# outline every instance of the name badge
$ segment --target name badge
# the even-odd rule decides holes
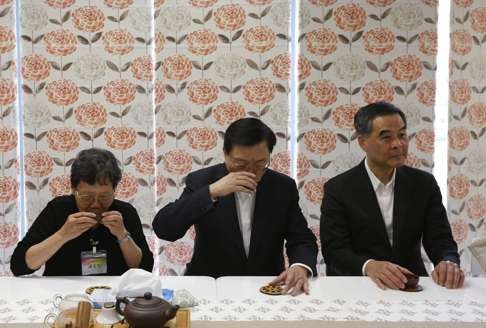
[[[98,251],[87,251],[81,252],[81,258],[82,274],[83,276],[90,275],[101,275],[107,273],[107,252],[104,250],[100,250]]]

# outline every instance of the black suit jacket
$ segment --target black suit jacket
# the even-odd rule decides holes
[[[290,264],[298,262],[308,265],[316,274],[317,245],[315,237],[309,229],[298,203],[298,193],[294,182],[290,177],[268,169],[258,184],[256,195],[248,259],[245,253],[237,214],[234,194],[219,198],[216,202],[212,201],[209,194],[209,185],[228,174],[225,165],[221,164],[199,170],[188,175],[184,192],[179,199],[161,209],[157,214],[153,222],[153,228],[159,238],[171,241],[181,238],[191,226],[195,225],[196,234],[193,257],[187,266],[186,275],[206,275],[215,277],[237,275],[279,275],[284,269],[283,246],[285,241]]]
[[[362,275],[362,267],[366,260],[372,259],[392,262],[402,266],[419,275],[427,275],[421,255],[421,242],[434,265],[445,259],[459,264],[459,257],[456,244],[453,239],[445,209],[442,204],[440,191],[434,177],[429,173],[406,166],[397,168],[395,177],[393,219],[393,246],[390,245],[385,226],[374,190],[363,161],[357,166],[328,181],[324,187],[324,196],[321,208],[321,219],[320,232],[323,254],[326,264],[327,275]]]

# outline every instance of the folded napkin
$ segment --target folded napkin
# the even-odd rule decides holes
[[[124,297],[143,297],[146,292],[151,292],[153,296],[161,297],[161,282],[160,277],[144,270],[140,269],[128,269],[119,279],[118,286],[113,289],[114,295]]]
[[[197,300],[190,292],[185,289],[181,289],[179,290],[175,290],[173,295],[172,302],[173,305],[177,305],[182,308],[184,308],[193,307],[198,305],[198,301]]]

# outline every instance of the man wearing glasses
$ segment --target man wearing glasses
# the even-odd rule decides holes
[[[148,247],[137,212],[132,205],[114,198],[116,187],[121,178],[121,171],[113,154],[106,150],[92,148],[80,152],[71,166],[71,177],[72,195],[59,196],[49,202],[33,223],[23,240],[19,242],[12,256],[11,270],[15,276],[29,274],[45,265],[44,276],[95,275],[121,275],[130,268],[141,268],[151,272],[153,265],[153,256]]]
[[[270,163],[270,154],[276,142],[275,135],[271,129],[259,120],[254,118],[245,118],[236,121],[229,126],[225,133],[223,149],[224,155],[224,163],[205,168],[189,174],[186,180],[186,186],[180,198],[161,209],[157,214],[153,222],[153,228],[158,237],[165,240],[174,241],[184,236],[187,230],[194,224],[196,232],[193,258],[186,268],[185,275],[230,276],[278,276],[271,284],[284,285],[283,292],[296,295],[302,292],[308,293],[308,277],[316,274],[316,262],[317,250],[316,239],[310,230],[298,204],[298,191],[292,179],[268,168]],[[285,270],[283,251],[284,242],[289,260],[290,267]]]

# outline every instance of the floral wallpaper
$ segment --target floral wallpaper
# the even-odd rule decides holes
[[[486,78],[486,59],[483,53],[482,45],[486,40],[485,36],[486,28],[486,5],[485,1],[461,0],[452,0],[450,47],[450,64],[449,71],[450,75],[449,124],[448,138],[449,144],[448,201],[448,209],[452,228],[455,239],[458,243],[461,254],[462,265],[469,271],[471,267],[471,256],[466,247],[474,238],[486,236],[484,221],[486,216],[486,185],[485,181],[486,163],[486,155],[484,151],[486,147],[486,100],[482,95],[486,90],[485,86]]]
[[[185,176],[190,172],[222,161],[222,142],[225,128],[236,119],[249,116],[262,118],[277,133],[278,141],[271,159],[271,168],[290,175],[293,161],[297,163],[297,181],[301,196],[301,206],[312,230],[319,237],[319,206],[323,196],[323,185],[329,178],[358,163],[363,156],[353,133],[352,118],[359,106],[381,100],[393,102],[405,111],[409,121],[410,143],[409,165],[430,171],[433,164],[435,81],[437,42],[437,0],[365,0],[359,1],[301,0],[298,16],[298,41],[301,50],[294,63],[298,66],[297,89],[299,104],[295,114],[289,108],[291,65],[290,1],[263,0],[0,0],[0,151],[1,155],[0,194],[0,275],[7,275],[10,255],[19,237],[18,217],[21,177],[25,184],[25,205],[28,227],[49,200],[56,196],[70,193],[69,172],[74,156],[82,149],[93,146],[110,149],[119,159],[124,174],[115,196],[133,204],[140,213],[149,244],[156,257],[156,270],[162,275],[181,275],[191,256],[195,232],[192,227],[183,238],[172,243],[156,239],[151,229],[151,221],[158,209],[179,197],[185,185]],[[450,205],[453,215],[453,228],[456,238],[465,242],[481,229],[480,210],[484,218],[484,200],[480,175],[484,170],[479,149],[484,131],[484,111],[480,99],[483,66],[480,59],[482,9],[471,1],[455,1],[453,11],[456,19],[451,37],[451,116]],[[298,122],[298,158],[290,154],[291,125],[296,118]],[[19,139],[24,143],[23,178],[19,174]],[[15,11],[16,1],[20,8],[20,24],[16,24]],[[319,271],[325,273],[322,258],[319,253]],[[22,137],[17,125],[23,112]]]
[[[20,192],[18,149],[19,140],[17,103],[18,99],[17,81],[16,77],[18,66],[16,62],[16,44],[15,13],[10,0],[0,0],[0,276],[9,275],[9,258],[19,238],[18,216],[19,217]]]

